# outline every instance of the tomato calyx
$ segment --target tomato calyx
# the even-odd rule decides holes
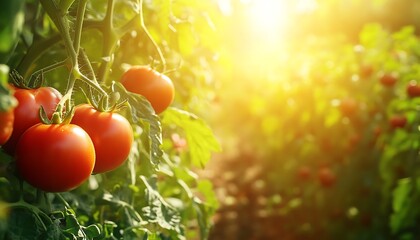
[[[39,88],[44,85],[45,80],[44,73],[42,72],[36,76],[34,80],[32,81],[25,81],[25,79],[23,77],[17,70],[13,69],[10,73],[10,80],[13,85],[21,89],[35,89]]]
[[[93,95],[91,91],[86,92],[82,91],[84,93],[87,103],[88,103],[94,107],[97,111],[104,112],[114,112],[118,111],[122,108],[125,107],[128,100],[126,99],[122,99],[119,91],[124,88],[121,86],[117,86],[118,84],[121,85],[121,84],[114,81],[113,81],[107,92],[107,94],[103,94],[98,99],[97,96]]]
[[[70,124],[71,121],[73,117],[75,110],[75,108],[73,104],[72,106],[68,100],[66,103],[67,107],[63,107],[63,105],[59,104],[58,104],[56,109],[52,115],[51,118],[48,118],[47,114],[44,108],[41,106],[39,110],[39,115],[42,123],[47,125],[54,124]],[[70,109],[67,111],[63,109],[65,109]]]

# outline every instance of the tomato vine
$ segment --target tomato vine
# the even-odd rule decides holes
[[[153,35],[146,26],[145,15],[152,5],[166,4],[168,8],[183,8],[188,6],[174,4],[170,2],[148,3],[148,9],[144,9],[146,3],[141,0],[124,1],[112,0],[41,0],[37,1],[22,1],[22,7],[17,14],[23,14],[26,19],[16,39],[17,45],[1,52],[7,55],[7,60],[1,62],[12,69],[10,81],[18,79],[17,88],[29,88],[17,90],[37,91],[41,86],[57,90],[63,95],[56,104],[52,120],[47,120],[47,115],[41,106],[41,119],[46,123],[33,126],[24,132],[18,143],[17,156],[0,149],[0,238],[11,239],[69,239],[166,239],[207,238],[211,224],[211,217],[218,205],[208,180],[199,179],[193,171],[199,162],[202,167],[212,153],[221,149],[207,124],[192,113],[176,108],[185,106],[178,99],[167,109],[157,115],[147,97],[129,91],[118,81],[127,65],[151,65],[155,71],[166,73],[167,65],[177,68],[179,64],[173,64],[173,59],[178,58],[177,63],[184,57],[170,39],[166,40],[165,50],[161,49],[162,39],[158,44],[155,27]],[[61,182],[50,178],[75,177],[79,171],[70,169],[81,167],[79,161],[82,157],[72,157],[71,168],[65,168],[69,157],[76,153],[76,145],[64,144],[53,129],[70,128],[77,125],[69,124],[75,107],[80,104],[90,104],[103,116],[120,115],[129,122],[133,140],[127,148],[129,152],[119,165],[114,165],[105,172],[95,172],[80,184],[65,188],[49,186]],[[184,131],[188,133],[188,147],[182,155],[172,149],[176,147],[165,143],[167,136],[175,132],[181,135]],[[136,51],[136,56],[124,56],[129,41],[138,41],[134,48],[144,47],[143,51]],[[13,91],[0,93],[0,97],[7,97],[13,102]],[[106,152],[119,151],[112,144],[107,143]],[[101,137],[86,130],[92,139]],[[83,121],[93,121],[94,117],[84,116]],[[47,187],[37,181],[41,178],[46,181]],[[97,138],[93,143],[99,150],[98,143]],[[152,29],[159,22],[151,22]],[[189,126],[194,126],[195,131],[188,130]],[[55,149],[54,158],[49,150]],[[33,140],[42,133],[44,137]],[[183,89],[189,88],[178,84]],[[30,154],[23,154],[28,149]],[[180,76],[171,79],[179,80]]]

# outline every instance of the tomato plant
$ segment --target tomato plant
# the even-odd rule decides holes
[[[93,143],[88,134],[81,128],[75,125],[69,124],[55,124],[49,125],[41,124],[37,124],[28,129],[21,137],[17,145],[16,162],[18,173],[23,179],[35,187],[48,192],[63,192],[71,190],[77,187],[87,180],[91,174],[94,167],[95,159],[95,151]]]
[[[92,173],[101,173],[113,170],[121,165],[127,158],[131,150],[133,139],[133,133],[129,122],[120,114],[112,112],[101,112],[97,110],[92,106],[87,104],[83,104],[76,107],[75,113],[72,120],[73,123],[83,128],[88,133],[92,140],[95,148],[96,157],[95,166]]]
[[[143,95],[151,104],[157,114],[161,113],[163,111],[173,102],[174,96],[174,86],[170,78],[163,74],[158,72],[150,67],[144,66],[133,66],[124,73],[121,78],[121,82],[127,90],[139,94]]]
[[[219,92],[223,108],[216,107],[215,119],[226,154],[214,166],[214,181],[221,200],[221,205],[212,234],[212,239],[275,239],[279,238],[292,239],[416,239],[420,236],[416,228],[419,223],[419,212],[416,203],[419,196],[418,134],[419,116],[419,98],[406,90],[412,79],[417,79],[419,66],[417,59],[420,40],[414,28],[410,26],[392,31],[378,24],[367,24],[359,34],[343,41],[342,35],[326,37],[322,33],[316,37],[291,33],[284,48],[267,50],[275,52],[268,62],[268,55],[250,62],[242,63],[259,51],[232,56],[231,63],[233,67],[232,73],[225,77],[224,88]],[[235,93],[239,83],[231,79],[241,79],[241,90],[247,94]],[[237,28],[237,22],[233,22],[225,35]],[[344,6],[351,1],[334,1]],[[260,71],[247,71],[252,66]],[[367,72],[363,73],[364,66],[370,66]],[[236,118],[227,118],[234,111]],[[313,169],[307,181],[308,169]],[[323,8],[318,14],[324,16]]]
[[[211,76],[212,57],[205,55],[198,64],[196,50],[210,53],[215,51],[214,46],[200,43],[204,38],[190,38],[209,34],[210,18],[221,13],[214,2],[194,2],[194,11],[189,11],[191,5],[185,2],[151,1],[134,0],[124,1],[109,0],[105,1],[88,0],[40,1],[21,0],[0,3],[0,18],[6,28],[0,30],[0,61],[10,70],[9,84],[17,83],[12,91],[0,88],[0,111],[14,109],[15,116],[12,136],[0,150],[0,239],[204,239],[208,237],[212,217],[218,205],[210,180],[196,177],[195,169],[205,165],[220,147],[207,123],[194,113],[207,99],[197,93],[212,91],[208,81],[199,76]],[[121,79],[127,66],[147,66],[154,66],[145,73],[145,78],[137,78],[139,73],[130,74],[127,87]],[[170,144],[171,136],[177,134],[186,139],[177,146]],[[148,93],[129,89],[133,81],[138,82]],[[182,94],[175,99],[174,84]],[[7,78],[2,76],[2,85],[7,86]],[[186,26],[188,18],[197,19]],[[179,108],[167,107],[173,103]],[[164,75],[171,72],[171,79]],[[203,89],[196,89],[199,84]]]
[[[14,153],[18,141],[20,137],[27,129],[36,124],[41,122],[39,115],[39,110],[41,106],[43,107],[49,117],[51,117],[57,106],[62,96],[60,92],[55,89],[51,87],[41,87],[36,89],[27,89],[15,88],[14,95],[18,102],[18,106],[14,110],[14,115],[13,132],[10,138],[3,147],[10,153]]]

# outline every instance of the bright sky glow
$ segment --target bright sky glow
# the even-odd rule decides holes
[[[288,23],[288,12],[287,1],[281,0],[254,0],[249,2],[249,16],[252,27],[257,32],[261,34],[267,35],[271,35],[276,34],[284,30],[284,28]]]

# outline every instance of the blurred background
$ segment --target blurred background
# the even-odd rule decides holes
[[[214,77],[211,82],[216,90],[207,93],[211,103],[207,106],[197,107],[199,114],[207,119],[222,144],[223,151],[215,156],[201,175],[212,180],[220,204],[209,239],[420,239],[420,207],[416,205],[420,199],[419,178],[420,167],[418,152],[420,145],[418,106],[420,102],[406,88],[420,78],[420,43],[417,36],[420,22],[420,0],[293,0],[220,0],[215,2],[214,16],[209,15],[214,25],[213,38],[203,41],[210,48],[217,49],[212,66]]]

